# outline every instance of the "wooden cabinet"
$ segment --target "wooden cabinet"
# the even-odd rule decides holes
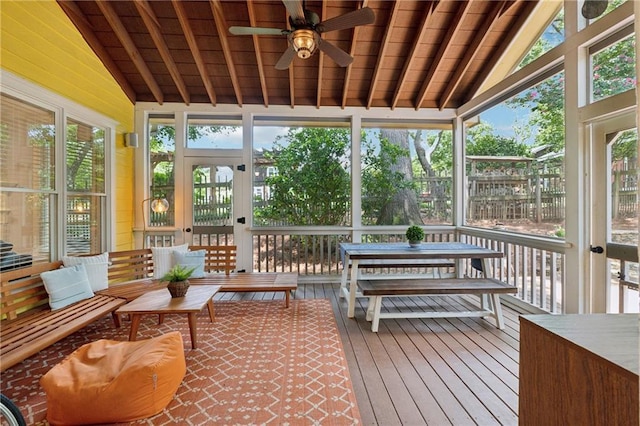
[[[520,318],[519,424],[524,426],[567,425],[639,425],[639,316],[635,314],[596,314],[592,315],[528,315]]]

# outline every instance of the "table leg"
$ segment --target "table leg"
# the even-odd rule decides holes
[[[141,314],[130,314],[131,320],[131,328],[130,330],[129,341],[135,341],[141,318]]]
[[[288,308],[290,303],[290,295],[291,291],[290,290],[286,290],[285,293],[285,308]]]
[[[372,321],[373,315],[374,315],[375,297],[368,297],[368,302],[366,314],[366,320],[368,321]]]
[[[340,286],[339,297],[344,299],[347,288],[347,284],[349,265],[350,260],[349,259],[349,255],[345,254],[343,269],[341,277],[341,284]]]
[[[497,328],[501,330],[505,328],[503,316],[501,306],[500,296],[498,293],[494,293],[491,295],[493,303],[493,309],[496,321]]]
[[[215,322],[214,309],[213,299],[210,299],[207,304],[210,320],[212,323]]]
[[[374,304],[373,314],[371,327],[371,331],[374,332],[378,332],[379,326],[381,308],[382,300],[382,296],[376,296],[371,299],[375,299]]]
[[[349,318],[353,318],[355,315],[355,310],[356,296],[358,273],[358,263],[359,263],[358,259],[352,260],[351,273],[351,277],[349,285],[348,315]]]
[[[482,271],[484,278],[492,278],[493,276],[491,260],[490,258],[482,258],[482,267],[483,271]],[[483,294],[480,296],[481,302],[481,309],[486,309],[489,304],[489,294]]]
[[[197,330],[196,325],[197,327],[196,313],[188,313],[188,320],[189,326],[192,345],[192,349],[196,349],[197,347]]]

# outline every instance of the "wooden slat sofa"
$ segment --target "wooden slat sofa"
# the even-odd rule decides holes
[[[283,292],[285,297],[285,307],[289,306],[291,292],[297,290],[297,273],[233,273],[236,269],[236,245],[224,245],[222,246],[191,246],[190,251],[206,250],[205,265],[205,272],[216,273],[203,278],[189,278],[191,285],[221,285],[220,292]],[[114,252],[109,254],[111,265],[109,269],[109,280],[112,284],[109,289],[100,293],[129,300],[135,299],[145,292],[164,287],[166,283],[160,283],[149,278],[153,275],[153,262],[151,249],[140,249],[130,251]]]
[[[0,370],[1,372],[110,313],[116,327],[120,327],[120,318],[114,313],[117,308],[149,291],[166,287],[166,283],[153,280],[153,260],[151,248],[109,253],[110,265],[108,271],[109,288],[98,292],[93,297],[54,311],[49,308],[48,295],[40,276],[42,272],[59,269],[63,262],[39,263],[29,267],[0,273]],[[244,292],[276,292],[281,291],[285,293],[285,306],[289,306],[290,292],[297,288],[297,273],[232,273],[236,268],[236,246],[191,246],[191,250],[206,249],[205,271],[210,272],[220,272],[203,278],[190,279],[191,284],[209,284],[222,285],[221,291]]]
[[[40,263],[29,267],[0,273],[0,312],[2,319],[0,326],[0,371],[3,371],[108,314],[112,314],[115,325],[119,326],[119,318],[114,312],[117,308],[126,303],[126,300],[105,295],[97,295],[61,309],[53,311],[49,308],[49,298],[39,273],[60,268],[63,262]]]

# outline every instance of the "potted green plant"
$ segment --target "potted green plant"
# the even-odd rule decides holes
[[[180,265],[175,265],[168,273],[163,276],[162,281],[168,281],[168,286],[167,286],[172,298],[181,297],[185,296],[190,285],[188,279],[196,268],[190,268]]]
[[[410,246],[413,247],[419,246],[423,242],[425,235],[423,230],[420,226],[412,225],[408,227],[406,232],[406,236]]]

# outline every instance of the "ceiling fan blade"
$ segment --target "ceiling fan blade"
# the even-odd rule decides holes
[[[296,55],[296,53],[293,47],[289,46],[288,48],[282,55],[278,61],[275,66],[276,69],[281,70],[286,70],[290,65]]]
[[[302,0],[282,0],[284,5],[288,12],[294,22],[299,22],[304,23],[306,19],[303,8]]]
[[[317,25],[316,28],[319,32],[326,32],[347,29],[352,28],[356,26],[370,24],[375,21],[375,15],[372,9],[365,7],[360,9],[332,18]]]
[[[347,53],[341,49],[330,43],[320,38],[318,40],[318,48],[336,62],[339,66],[344,67],[348,66],[352,63],[354,58]]]
[[[601,15],[601,14],[605,12],[608,6],[608,0],[585,0],[582,7],[581,11],[583,16],[587,19],[594,19]]]
[[[229,28],[229,33],[236,35],[285,35],[289,33],[289,31],[280,29],[272,28],[251,27],[233,26]]]

